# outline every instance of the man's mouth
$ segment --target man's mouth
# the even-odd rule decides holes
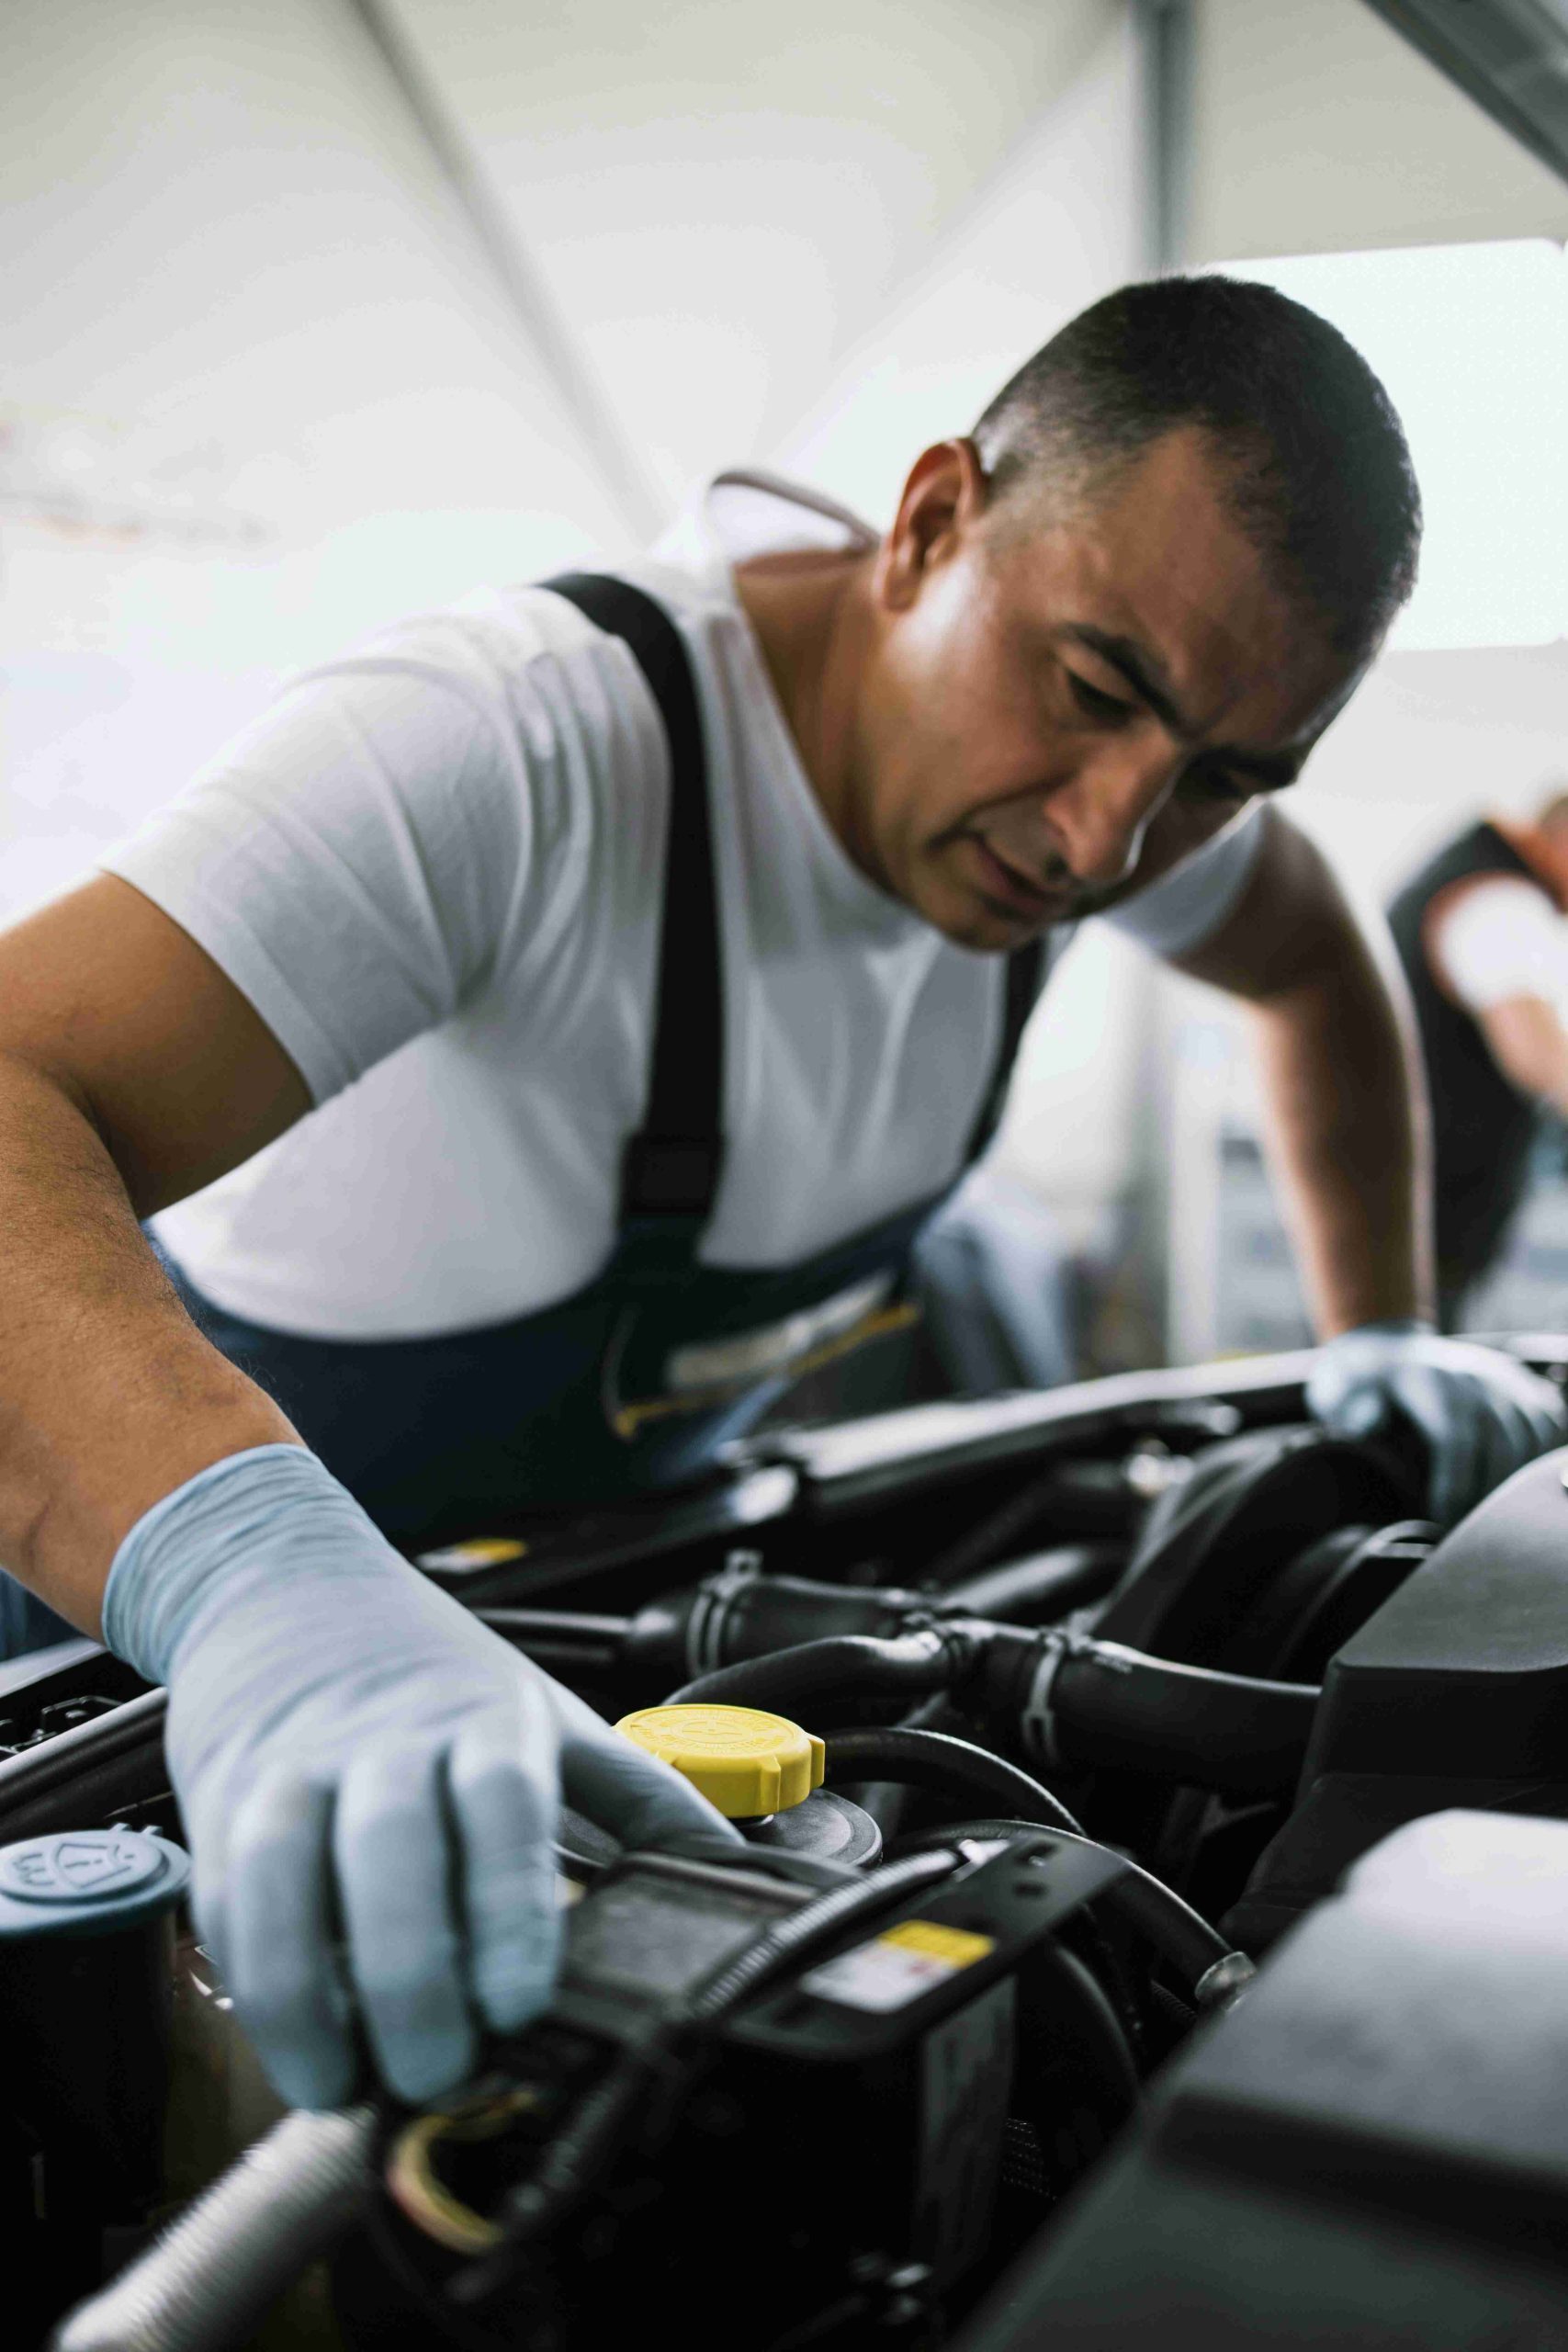
[[[1046,888],[1010,864],[977,832],[964,835],[983,896],[1010,914],[1037,922],[1060,917],[1070,910],[1074,897],[1070,889]]]

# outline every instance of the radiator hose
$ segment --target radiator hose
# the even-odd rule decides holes
[[[1170,1781],[1236,1796],[1263,1796],[1287,1792],[1298,1781],[1320,1696],[1318,1687],[1258,1679],[1156,1658],[1122,1645],[1053,1630],[1036,1638],[1036,1662],[1019,1712],[1025,1753],[1049,1770],[1106,1769],[1160,1773]]]
[[[1156,1774],[1170,1781],[1243,1797],[1287,1792],[1299,1777],[1320,1695],[1317,1686],[1268,1681],[1178,1663],[1054,1627],[1040,1633],[956,1617],[936,1620],[890,1637],[846,1636],[814,1642],[718,1669],[681,1686],[665,1703],[740,1704],[823,1716],[855,1701],[953,1693],[964,1711],[1015,1731],[1031,1760],[1055,1773],[1106,1769]]]

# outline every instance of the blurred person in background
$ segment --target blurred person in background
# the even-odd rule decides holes
[[[1430,1103],[1438,1309],[1443,1329],[1459,1329],[1467,1299],[1504,1254],[1511,1227],[1526,1195],[1543,1127],[1568,1115],[1568,782],[1557,780],[1529,823],[1491,816],[1470,824],[1430,856],[1391,901],[1389,921],[1416,1007]]]

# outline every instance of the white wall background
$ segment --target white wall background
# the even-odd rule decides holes
[[[925,437],[966,427],[998,379],[1072,311],[1137,266],[1136,66],[1124,0],[802,1],[784,16],[760,0],[679,0],[652,15],[631,0],[581,0],[569,18],[476,0],[397,0],[400,25],[494,189],[580,366],[596,384],[643,494],[618,502],[554,383],[496,289],[362,25],[341,0],[10,0],[0,101],[0,278],[7,291],[0,423],[33,466],[85,456],[84,490],[194,489],[207,508],[260,519],[266,543],[243,560],[44,527],[0,498],[0,908],[60,888],[138,813],[168,795],[288,669],[398,614],[592,553],[626,552],[710,469],[747,457],[793,462],[879,512]]]
[[[1568,187],[1516,143],[1359,0],[1199,0],[1190,258],[1196,264],[1258,256],[1540,236],[1568,239]]]

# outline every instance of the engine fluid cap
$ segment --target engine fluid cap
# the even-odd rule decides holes
[[[187,1886],[191,1862],[183,1849],[153,1833],[120,1827],[55,1832],[0,1848],[0,1938],[114,1933],[169,1908]]]
[[[645,1750],[674,1767],[728,1819],[744,1819],[780,1813],[801,1804],[823,1781],[826,1755],[823,1742],[784,1716],[748,1707],[697,1703],[648,1708],[625,1716],[615,1727]]]

